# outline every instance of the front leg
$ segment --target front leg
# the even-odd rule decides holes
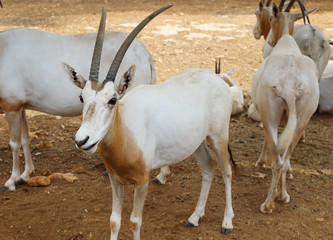
[[[133,237],[134,240],[139,240],[140,238],[140,231],[142,223],[142,215],[144,204],[148,190],[148,183],[147,183],[143,186],[135,186],[134,189],[134,197],[133,208],[130,219],[132,225]]]
[[[9,144],[12,152],[13,161],[12,159],[13,166],[12,164],[12,173],[10,178],[9,178],[1,189],[1,191],[8,191],[6,190],[14,191],[15,189],[15,183],[19,182],[20,178],[20,159],[19,155],[21,147],[21,115],[22,109],[20,110],[15,112],[5,113],[9,128],[10,136],[10,140]]]
[[[117,240],[120,227],[121,223],[121,215],[122,211],[123,201],[124,186],[112,177],[110,173],[109,172],[110,183],[111,181],[112,193],[112,213],[110,219],[111,239],[112,240]]]
[[[29,138],[27,120],[25,110],[22,110],[21,119],[21,142],[24,153],[25,161],[25,169],[23,173],[21,174],[20,178],[23,182],[27,182],[30,178],[30,173],[31,175],[34,171],[34,165],[32,159],[30,150],[29,145]]]

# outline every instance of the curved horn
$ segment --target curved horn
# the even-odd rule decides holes
[[[285,0],[281,0],[279,7],[278,6],[279,12],[282,12],[284,5]]]
[[[271,2],[271,0],[268,0],[266,4],[267,8],[270,4]]]
[[[297,0],[298,3],[301,9],[303,17],[304,24],[306,24],[305,17],[305,12],[306,10],[302,1],[301,0]],[[308,21],[309,25],[310,23],[309,16],[307,15],[306,17]]]
[[[174,5],[168,5],[157,10],[144,19],[128,36],[123,43],[119,49],[111,65],[108,73],[105,80],[108,81],[112,81],[114,82],[116,75],[122,60],[127,50],[132,42],[142,29],[155,17],[162,12],[169,8],[173,6]]]
[[[102,14],[100,22],[99,28],[96,39],[93,55],[91,65],[89,77],[89,80],[98,80],[99,71],[100,63],[101,56],[104,38],[105,29],[106,21],[106,10],[103,6],[102,10]]]
[[[290,10],[293,5],[295,1],[296,0],[292,0],[292,2],[291,0],[285,10],[285,12],[290,12]]]

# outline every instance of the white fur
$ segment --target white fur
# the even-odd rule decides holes
[[[244,98],[242,90],[239,85],[230,78],[230,75],[233,73],[234,69],[231,70],[225,73],[219,74],[218,75],[229,85],[233,100],[232,111],[231,115],[235,115],[243,112],[244,104]]]
[[[319,84],[320,93],[319,108],[319,112],[321,113],[325,112],[329,113],[333,113],[333,60],[330,60],[325,70],[322,75],[322,77]]]
[[[157,85],[141,85],[128,92],[122,98],[117,91],[118,87],[111,82],[105,84],[104,89],[97,91],[92,90],[89,81],[84,87],[82,93],[84,101],[82,124],[75,137],[75,141],[80,148],[92,152],[96,151],[95,145],[99,143],[99,152],[105,162],[110,161],[110,167],[117,161],[117,156],[108,156],[109,149],[128,147],[142,154],[129,156],[119,159],[120,162],[136,162],[141,155],[144,163],[143,172],[148,174],[153,169],[177,163],[194,153],[200,165],[203,172],[201,193],[195,210],[188,220],[191,225],[198,226],[199,219],[203,216],[209,190],[213,177],[215,163],[221,168],[225,183],[226,205],[222,229],[228,232],[233,228],[232,223],[233,213],[231,201],[231,167],[227,150],[228,140],[229,123],[232,107],[232,97],[228,85],[214,73],[208,70],[200,69],[190,69],[182,72],[173,78]],[[125,169],[121,169],[120,173],[114,170],[109,173],[112,186],[113,206],[110,220],[112,228],[111,239],[117,239],[121,221],[122,196],[124,183],[121,176]],[[134,204],[130,221],[134,224],[133,231],[134,240],[140,239],[140,228],[142,221],[142,211],[148,187],[149,180],[136,182],[142,175],[134,176],[128,174],[127,179],[133,177],[134,185]],[[215,152],[216,159],[213,159],[207,146],[207,139]],[[111,106],[106,103],[113,97],[118,98],[116,106]],[[116,133],[121,130],[121,139],[114,139],[112,133]],[[128,78],[128,74],[124,74],[124,79]],[[130,142],[132,146],[123,146]]]
[[[78,97],[80,93],[79,89],[69,82],[61,64],[64,61],[75,67],[84,77],[88,76],[92,53],[97,33],[72,35],[59,35],[46,32],[28,29],[17,29],[0,32],[0,77],[0,110],[6,114],[10,132],[10,143],[13,154],[13,165],[11,177],[4,185],[4,189],[15,190],[15,183],[21,180],[27,181],[34,168],[28,143],[29,139],[25,109],[30,109],[56,115],[67,116],[81,115],[82,108]],[[152,58],[148,51],[140,41],[135,40],[129,49],[120,67],[120,71],[125,71],[132,63],[138,66],[136,73],[137,77],[136,85],[147,83],[156,83],[155,70]],[[123,40],[126,38],[127,34],[119,32],[105,32],[104,54],[101,61],[101,74],[106,74],[110,63]],[[25,157],[25,170],[21,175],[19,167],[19,153],[22,145]],[[120,76],[116,77],[116,82],[119,82]]]
[[[294,38],[290,36],[288,27],[292,18],[289,13],[279,12],[274,16],[275,28],[271,31],[278,31],[282,29],[282,37],[273,41],[278,41],[271,54],[265,59],[258,69],[253,80],[251,94],[252,100],[261,117],[265,137],[263,149],[257,164],[265,164],[269,158],[272,162],[272,180],[268,195],[265,201],[261,206],[260,210],[265,213],[271,213],[274,208],[274,199],[277,197],[286,204],[290,199],[286,189],[286,179],[287,171],[290,170],[290,157],[311,117],[317,107],[319,99],[318,73],[317,68],[313,60],[303,55],[300,50]],[[281,121],[287,117],[287,125],[279,137],[278,135],[278,128]],[[283,21],[284,20],[285,25],[281,25]]]

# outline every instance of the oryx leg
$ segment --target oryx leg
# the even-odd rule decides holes
[[[267,142],[264,138],[264,142],[263,146],[262,151],[259,158],[256,163],[255,166],[258,166],[262,168],[266,167],[267,161],[268,163],[267,148]]]
[[[267,146],[267,155],[270,160],[271,158],[272,178],[271,183],[266,200],[260,207],[261,212],[266,213],[271,213],[275,207],[274,199],[275,199],[277,191],[277,187],[281,171],[283,165],[283,161],[278,151],[278,128],[280,120],[284,110],[280,108],[283,104],[279,101],[275,101],[273,99],[270,101],[266,101],[265,106],[268,108],[260,110],[260,112],[266,112],[262,116],[263,127],[264,131],[264,135]]]
[[[209,150],[206,144],[205,140],[194,153],[194,157],[198,160],[202,173],[202,182],[200,195],[196,206],[195,210],[188,220],[188,222],[184,225],[187,227],[198,226],[200,218],[204,216],[205,208],[210,188],[213,177],[215,167],[214,164],[213,159],[210,154]]]
[[[131,214],[130,221],[132,225],[133,237],[134,240],[139,240],[140,238],[140,231],[142,223],[142,216],[144,204],[148,190],[148,184],[147,182],[144,186],[140,186],[136,185],[134,188],[134,196],[133,209]]]
[[[169,166],[165,166],[160,169],[160,173],[156,176],[157,177],[153,179],[152,182],[156,183],[165,184],[167,179],[166,180],[167,176],[171,173],[170,172]]]
[[[34,171],[34,165],[32,159],[30,150],[29,145],[29,140],[28,127],[27,123],[26,114],[25,110],[22,111],[21,120],[21,142],[24,154],[25,160],[25,169],[23,173],[21,174],[20,179],[26,182],[30,179],[30,173],[31,175]]]
[[[227,138],[222,138],[216,139],[212,138],[213,149],[214,149],[217,159],[217,161],[218,165],[221,170],[222,176],[225,184],[226,204],[225,210],[224,213],[224,218],[222,224],[222,234],[226,235],[230,233],[233,229],[232,220],[234,216],[234,213],[232,207],[231,187],[232,175],[232,170],[230,160],[230,156],[228,150],[228,136],[225,137]],[[228,129],[225,129],[221,132],[228,132]]]
[[[288,178],[288,173],[289,175],[291,170],[290,163],[290,159],[293,152],[300,140],[304,135],[305,129],[312,115],[311,112],[310,112],[302,111],[304,112],[299,112],[297,118],[297,128],[295,132],[295,135],[291,144],[288,148],[283,155],[284,163],[281,174],[280,185],[278,191],[278,199],[283,202],[287,204],[290,200],[290,197],[288,193],[287,194],[286,178]],[[301,109],[305,109],[305,106],[301,107],[299,108]]]
[[[10,135],[10,139],[9,143],[12,153],[13,160],[12,161],[12,170],[11,177],[9,178],[1,189],[1,191],[8,191],[6,190],[14,191],[15,189],[15,183],[19,182],[20,180],[20,159],[19,155],[20,155],[21,146],[22,124],[22,115],[23,109],[18,110],[20,111],[11,112],[7,112],[5,113],[9,128]]]
[[[123,200],[124,186],[114,179],[113,178],[109,172],[110,183],[111,181],[112,193],[112,211],[110,219],[111,239],[112,240],[117,240],[120,227],[121,223],[121,217],[123,202]]]

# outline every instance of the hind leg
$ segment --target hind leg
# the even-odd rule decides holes
[[[161,167],[160,172],[156,177],[157,178],[155,178],[151,181],[155,183],[165,184],[167,179],[167,177],[170,173],[170,171],[169,166],[163,166],[165,167]]]
[[[195,152],[194,155],[195,157],[198,161],[199,162],[202,173],[202,182],[200,195],[196,206],[195,210],[188,220],[188,221],[185,226],[189,227],[194,226],[198,226],[198,221],[199,223],[200,218],[204,216],[205,208],[210,188],[213,177],[214,171],[215,166],[206,143],[206,141],[204,141]]]
[[[283,202],[287,204],[290,200],[290,197],[288,193],[287,194],[286,178],[288,178],[288,174],[291,168],[290,165],[290,159],[293,152],[300,140],[304,135],[305,129],[312,115],[311,112],[308,113],[304,111],[303,112],[298,114],[297,119],[297,128],[295,131],[295,135],[291,144],[288,149],[286,149],[282,156],[284,163],[282,169],[281,175],[280,184],[278,191],[278,199]]]
[[[234,216],[234,213],[232,207],[231,187],[232,175],[232,170],[230,162],[230,157],[228,151],[228,136],[217,138],[211,137],[213,148],[217,158],[217,163],[219,167],[221,170],[222,176],[225,184],[226,204],[224,215],[224,218],[222,224],[222,233],[226,235],[230,233],[233,229],[232,220]],[[228,130],[225,131],[228,132]]]
[[[264,100],[265,104],[262,105],[260,111],[261,112],[266,113],[261,116],[263,124],[264,136],[267,146],[266,148],[267,152],[267,157],[271,160],[272,178],[271,183],[266,200],[260,207],[260,211],[264,213],[271,213],[275,207],[274,199],[275,199],[281,171],[282,165],[283,167],[283,162],[280,156],[277,148],[278,144],[278,126],[284,110],[281,106],[283,106],[280,99],[271,99],[268,101]]]

